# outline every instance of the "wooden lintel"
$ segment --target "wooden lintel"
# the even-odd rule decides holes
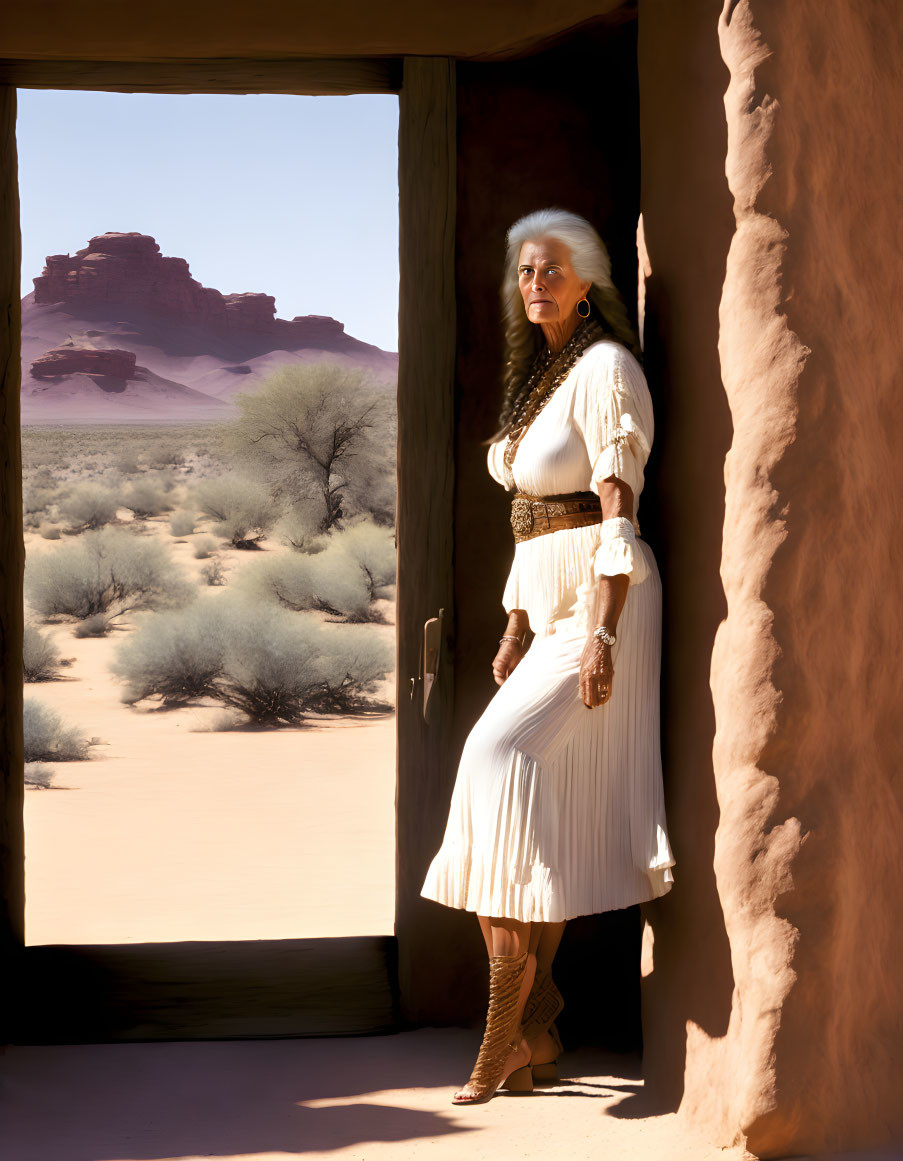
[[[126,92],[198,93],[337,95],[398,92],[401,81],[401,62],[390,58],[378,59],[362,58],[255,60],[236,58],[114,62],[90,60],[30,60],[0,59],[0,84],[21,88],[75,89]]]

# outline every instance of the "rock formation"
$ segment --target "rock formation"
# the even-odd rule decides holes
[[[119,349],[98,349],[71,347],[53,348],[31,364],[31,376],[37,379],[53,378],[81,372],[93,375],[102,375],[124,379],[135,378],[136,356],[133,352]]]
[[[291,321],[275,318],[275,297],[261,293],[246,292],[225,295],[215,289],[205,287],[192,277],[186,259],[163,256],[154,237],[134,232],[110,232],[90,238],[88,245],[72,255],[48,255],[42,275],[34,279],[36,305],[64,303],[71,307],[109,302],[140,307],[222,335],[239,333],[272,339],[271,349],[295,349],[305,346],[323,348],[342,342],[345,324],[325,315],[296,316]]]

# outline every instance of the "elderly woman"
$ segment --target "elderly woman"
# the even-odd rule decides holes
[[[502,292],[507,356],[500,428],[489,444],[488,471],[513,494],[511,518],[515,542],[514,560],[501,601],[509,618],[491,668],[499,689],[469,735],[462,753],[443,842],[427,873],[421,894],[448,906],[476,912],[489,954],[490,990],[485,1034],[472,1075],[452,1099],[458,1104],[488,1101],[500,1086],[530,1092],[535,1081],[555,1079],[560,1043],[553,1022],[563,1006],[550,969],[568,918],[627,907],[665,894],[674,881],[663,799],[659,735],[661,585],[653,553],[640,538],[636,510],[653,433],[651,400],[623,303],[611,281],[608,253],[592,225],[575,214],[551,208],[530,214],[510,228]]]

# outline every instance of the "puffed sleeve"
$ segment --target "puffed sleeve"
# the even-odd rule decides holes
[[[507,442],[507,438],[490,443],[487,456],[487,464],[489,472],[496,481],[507,489],[511,490],[509,483],[506,479],[503,459],[504,451]]]
[[[602,483],[612,477],[622,480],[632,488],[635,505],[644,485],[644,470],[653,437],[653,417],[651,399],[640,364],[626,348],[614,342],[603,342],[588,351],[583,359],[581,389],[574,415],[581,427],[591,465],[590,489],[599,494]],[[645,558],[636,545],[636,528],[633,519],[617,517],[600,523],[600,542],[594,556],[593,567],[594,576],[627,574],[631,584],[641,583],[649,573]]]

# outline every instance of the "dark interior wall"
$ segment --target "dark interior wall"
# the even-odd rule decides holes
[[[521,214],[555,204],[582,214],[595,224],[610,249],[614,278],[634,319],[636,311],[636,227],[639,204],[639,154],[635,22],[587,33],[556,48],[512,63],[458,65],[458,168],[456,270],[458,328],[456,384],[455,595],[454,637],[456,696],[452,749],[459,755],[467,733],[496,690],[489,667],[507,620],[500,599],[514,550],[508,518],[509,498],[487,472],[485,440],[495,428],[499,411],[502,355],[499,298],[506,230]],[[564,1038],[600,1039],[614,1048],[639,1046],[639,908],[627,912],[583,919],[571,926],[560,953],[558,975],[568,1003],[561,1027]],[[485,975],[482,949],[473,915],[452,919],[469,960]],[[595,1003],[600,984],[625,1002],[614,1005]],[[479,1016],[482,990],[469,990],[471,1018]],[[603,945],[609,950],[603,962],[596,954]]]
[[[723,98],[729,75],[719,53],[717,29],[721,0],[698,0],[676,6],[668,0],[643,0],[640,6],[638,55],[642,153],[642,207],[646,247],[652,272],[646,283],[645,348],[647,374],[656,403],[656,436],[643,503],[643,530],[655,549],[663,577],[663,760],[669,830],[676,858],[675,885],[669,895],[644,908],[654,936],[652,973],[643,984],[644,1069],[649,1087],[664,1107],[677,1108],[683,1095],[689,1020],[713,1038],[726,1033],[733,986],[730,952],[713,869],[714,836],[719,817],[712,758],[715,718],[709,678],[714,637],[726,610],[720,574],[724,512],[724,456],[731,443],[732,425],[718,358],[719,309],[727,255],[734,229],[731,197],[724,171],[727,142]]]

